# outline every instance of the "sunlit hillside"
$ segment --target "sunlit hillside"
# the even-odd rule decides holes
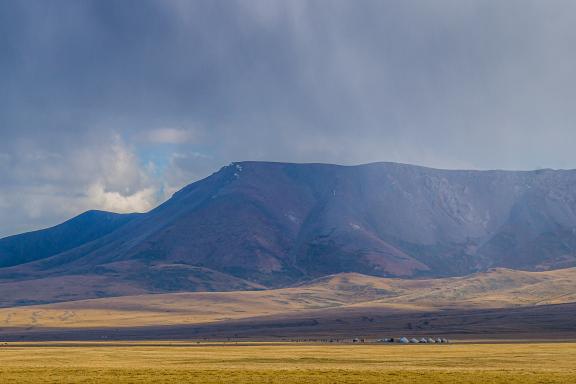
[[[506,308],[576,302],[576,268],[543,272],[528,272],[500,269],[459,278],[420,280],[411,280],[380,278],[352,273],[341,274],[319,279],[307,284],[291,288],[257,291],[157,294],[153,294],[75,301],[54,304],[0,309],[0,323],[4,328],[17,327],[129,327],[152,325],[196,324],[274,315],[278,316],[311,313],[315,311],[329,309],[342,313],[360,308],[376,308],[387,313],[404,313],[453,309]]]

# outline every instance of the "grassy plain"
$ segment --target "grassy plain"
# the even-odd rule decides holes
[[[252,383],[280,383],[284,384],[329,383],[513,383],[576,383],[576,343],[546,343],[417,345],[324,345],[255,343],[251,344],[207,344],[164,342],[160,343],[70,343],[10,344],[0,347],[0,383]]]

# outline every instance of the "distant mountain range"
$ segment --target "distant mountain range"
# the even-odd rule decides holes
[[[352,272],[385,277],[433,277],[462,276],[496,267],[530,270],[545,270],[576,266],[576,171],[462,171],[442,170],[392,163],[378,163],[355,166],[253,162],[239,162],[225,167],[207,178],[185,187],[165,203],[148,213],[125,215],[92,211],[50,229],[0,239],[0,305],[28,304],[130,294],[157,292],[259,289],[285,286],[343,272]]]

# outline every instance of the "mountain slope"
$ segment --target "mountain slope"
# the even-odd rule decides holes
[[[0,239],[0,267],[11,266],[37,260],[61,253],[99,238],[117,229],[140,215],[136,214],[121,214],[99,211],[88,211],[61,224],[51,228],[46,229]]]
[[[576,266],[576,171],[543,170],[528,172],[494,171],[450,171],[390,163],[379,163],[356,166],[243,162],[231,164],[205,179],[187,186],[161,206],[126,223],[106,235],[50,257],[0,270],[0,292],[3,284],[49,278],[56,281],[64,276],[96,275],[126,281],[145,287],[142,278],[154,280],[153,292],[164,292],[205,289],[207,278],[197,279],[187,272],[194,268],[218,272],[223,279],[241,279],[246,285],[278,287],[342,272],[354,272],[378,276],[431,277],[465,275],[495,267],[536,270]],[[155,272],[161,265],[183,270],[183,276],[174,283],[173,278]],[[132,269],[118,268],[119,265],[134,265]],[[217,284],[220,290],[227,284]]]

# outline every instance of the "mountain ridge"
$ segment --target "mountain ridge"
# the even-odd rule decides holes
[[[117,229],[139,215],[139,213],[121,214],[96,210],[89,210],[56,226],[7,237],[0,239],[0,267],[6,267],[46,258],[66,251],[88,242],[95,240]]]
[[[571,267],[576,265],[576,170],[507,171],[445,170],[387,162],[350,166],[315,163],[297,164],[274,162],[237,162],[224,167],[210,176],[187,186],[174,194],[169,200],[147,213],[134,216],[123,225],[70,249],[25,263],[0,268],[0,285],[48,278],[56,281],[66,276],[98,275],[160,292],[191,290],[203,286],[226,290],[226,284],[211,284],[208,275],[230,280],[238,288],[238,278],[248,287],[281,287],[336,273],[351,272],[387,277],[441,277],[465,275],[495,267],[535,270]],[[160,266],[171,266],[172,272],[165,275],[158,273]],[[145,283],[137,274],[148,277],[154,284]],[[96,297],[97,284],[89,297]]]

